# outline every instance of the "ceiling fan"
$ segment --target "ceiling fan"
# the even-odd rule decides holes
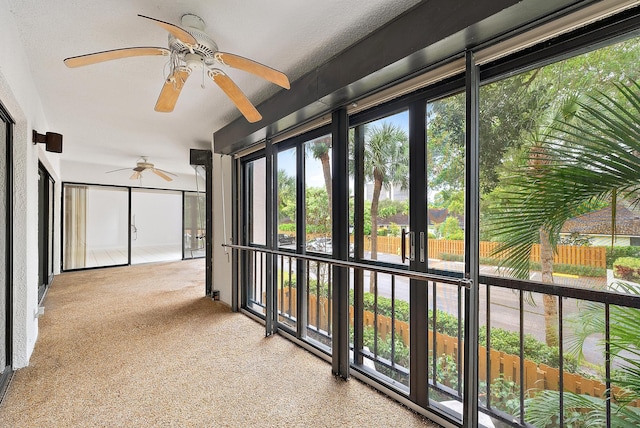
[[[142,15],[137,16],[153,21],[168,32],[168,48],[156,47],[132,47],[98,52],[67,58],[63,61],[67,66],[73,68],[123,58],[141,56],[168,56],[170,70],[154,109],[160,112],[172,112],[180,93],[190,74],[195,70],[201,70],[209,76],[232,101],[249,122],[258,122],[262,117],[255,107],[228,75],[218,67],[227,66],[246,71],[287,89],[291,88],[287,76],[281,72],[252,60],[230,53],[220,52],[215,42],[204,32],[205,24],[201,18],[192,14],[182,15],[182,28],[166,22]]]
[[[123,168],[110,171],[107,171],[107,173],[111,173],[119,171],[130,170],[134,170],[133,174],[130,178],[131,180],[142,179],[142,173],[146,170],[150,170],[157,175],[167,181],[171,181],[173,180],[169,175],[176,177],[177,175],[167,171],[155,168],[153,163],[148,162],[147,157],[141,157],[137,162],[135,168]]]

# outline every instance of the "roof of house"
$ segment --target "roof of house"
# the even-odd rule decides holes
[[[611,230],[612,214],[611,205],[600,210],[581,215],[567,220],[561,229],[561,233],[579,233],[585,235],[591,234],[606,235],[611,235]],[[640,213],[633,211],[622,205],[616,205],[616,235],[640,236]]]

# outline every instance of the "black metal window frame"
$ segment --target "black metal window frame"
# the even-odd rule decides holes
[[[465,53],[466,65],[463,74],[437,83],[384,104],[349,117],[349,127],[365,123],[407,108],[411,109],[423,101],[445,96],[455,91],[466,91],[466,114],[467,138],[465,150],[467,154],[465,197],[473,206],[467,206],[465,232],[465,275],[473,284],[465,299],[466,313],[464,331],[477,335],[479,322],[479,297],[478,288],[480,284],[518,290],[522,300],[522,293],[527,291],[579,299],[606,304],[607,312],[611,304],[640,308],[640,298],[632,298],[611,293],[591,290],[580,290],[554,285],[479,275],[478,243],[479,217],[478,213],[479,199],[478,175],[479,169],[477,156],[479,148],[478,125],[479,116],[478,93],[480,86],[531,69],[590,51],[640,33],[640,6],[594,23],[540,44],[515,53],[494,62],[478,66],[475,62],[473,49]],[[435,414],[436,418],[451,424],[468,427],[478,426],[478,410],[516,426],[525,425],[522,420],[514,422],[503,415],[478,406],[478,358],[465,358],[464,413],[462,424],[440,414]],[[428,408],[430,397],[411,391],[409,405],[434,416]],[[335,349],[332,357],[334,373],[348,377],[348,373],[341,373],[341,350]],[[378,388],[397,398],[402,399],[401,391],[374,379]],[[337,109],[330,126],[340,136],[339,114]],[[428,273],[440,273],[454,277],[462,275],[454,272],[438,272],[428,269]],[[477,341],[467,351],[472,355],[478,352]],[[424,118],[424,114],[411,114],[412,120]],[[413,122],[410,129],[426,129]],[[421,338],[412,334],[412,345]],[[339,208],[338,202],[334,202],[333,210]],[[412,155],[421,155],[412,148]],[[326,256],[330,261],[336,258]],[[356,255],[360,251],[356,245]],[[341,143],[334,141],[334,146]]]
[[[5,326],[6,331],[4,347],[6,362],[5,366],[0,374],[0,403],[13,374],[13,269],[13,127],[15,123],[4,106],[0,102],[0,119],[6,124],[5,147],[5,151],[0,155],[5,157],[6,165],[4,185],[6,190],[5,200],[1,201],[5,206],[5,228],[4,232],[6,237],[5,248],[5,272],[3,273],[5,284],[5,315],[6,313]]]

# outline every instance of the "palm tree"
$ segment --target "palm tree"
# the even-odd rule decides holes
[[[547,236],[550,246],[555,248],[561,227],[583,203],[593,201],[612,201],[614,206],[617,199],[623,199],[636,206],[640,203],[640,86],[636,82],[626,85],[617,84],[615,94],[600,93],[583,101],[576,101],[572,114],[555,120],[540,143],[540,149],[531,151],[529,164],[515,171],[507,183],[511,193],[504,195],[498,210],[493,210],[490,228],[500,242],[494,254],[505,256],[504,264],[509,266],[515,275],[527,279],[532,245],[540,240],[541,233]],[[623,350],[639,355],[636,325],[640,315],[637,310],[622,309],[611,312],[610,325],[632,326],[618,329],[611,334],[612,354],[617,355]],[[546,391],[536,395],[531,401],[527,415],[534,422],[543,426],[553,419],[548,400],[553,400],[557,409],[557,393]],[[602,421],[602,399],[564,393],[565,408],[583,409],[595,421]],[[635,357],[621,384],[632,392],[626,397],[640,397],[640,364]],[[640,421],[640,413],[632,409],[616,404],[614,417],[618,426],[630,425],[627,420]],[[612,233],[616,222],[612,221]]]
[[[309,151],[315,159],[320,160],[322,168],[326,191],[327,191],[329,207],[332,207],[332,182],[330,161],[331,139],[330,135],[318,139],[307,145]]]
[[[371,259],[377,260],[377,253],[378,210],[381,191],[383,186],[388,188],[396,184],[405,190],[408,185],[408,163],[409,156],[407,133],[401,128],[389,122],[383,122],[381,126],[367,127],[364,160],[364,169],[366,181],[373,181],[374,185],[371,204]],[[375,278],[372,274],[370,292],[375,292]]]

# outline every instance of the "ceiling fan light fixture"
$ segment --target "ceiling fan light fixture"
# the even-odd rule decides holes
[[[181,22],[184,27],[188,27],[197,29],[201,31],[204,31],[206,24],[203,19],[196,15],[192,14],[184,14],[181,18]]]

